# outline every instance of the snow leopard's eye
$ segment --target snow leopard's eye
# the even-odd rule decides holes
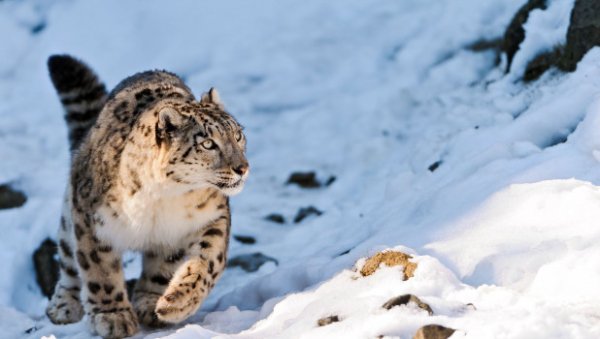
[[[237,131],[234,136],[236,140],[236,141],[240,142],[242,140],[243,136],[241,132],[239,131]]]
[[[209,139],[207,139],[202,142],[201,141],[201,146],[208,150],[210,150],[216,148],[216,145],[213,140]]]

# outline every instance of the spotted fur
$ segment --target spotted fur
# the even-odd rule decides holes
[[[98,78],[94,72],[85,64],[67,55],[55,55],[48,58],[48,67],[50,71],[51,79],[58,93],[65,110],[65,119],[69,128],[69,138],[71,150],[77,149],[90,128],[95,122],[107,98],[107,92],[105,86]]]
[[[163,71],[148,71],[127,78],[110,93],[98,99],[103,104],[99,114],[80,139],[72,139],[73,151],[70,182],[67,189],[59,234],[59,247],[61,276],[46,313],[55,324],[77,323],[86,313],[94,331],[105,338],[119,338],[132,335],[138,330],[138,323],[155,327],[184,320],[197,310],[218,279],[225,267],[230,229],[229,197],[240,192],[248,175],[249,167],[245,155],[245,137],[238,122],[225,111],[216,90],[212,89],[197,101],[187,86],[174,74]],[[88,67],[69,56],[52,56],[49,61],[50,74],[60,95],[67,86],[70,93],[82,93],[100,83]],[[143,270],[130,299],[126,292],[120,256],[125,249],[143,252]],[[65,103],[67,123],[76,110],[69,103]],[[76,87],[64,85],[60,79],[70,79]]]

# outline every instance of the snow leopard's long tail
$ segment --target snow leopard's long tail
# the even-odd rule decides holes
[[[90,129],[94,124],[107,99],[107,93],[105,85],[102,83],[92,69],[82,62],[68,55],[51,55],[47,63],[51,79],[57,91],[65,110],[65,118],[69,131],[69,135],[70,147],[72,151],[78,148]]]

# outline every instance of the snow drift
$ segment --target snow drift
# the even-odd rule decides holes
[[[35,0],[0,2],[0,31],[5,37],[0,52],[0,179],[25,192],[29,200],[23,207],[0,211],[0,338],[81,338],[90,336],[85,323],[62,326],[52,325],[42,313],[47,302],[35,282],[31,254],[45,238],[54,236],[60,213],[60,202],[68,171],[68,145],[60,108],[44,69],[47,55],[65,51],[86,60],[110,86],[136,71],[162,67],[181,74],[196,94],[217,86],[229,110],[246,126],[252,174],[244,192],[233,199],[233,234],[254,238],[255,243],[232,240],[230,256],[260,253],[272,258],[253,273],[234,266],[228,269],[198,314],[184,324],[159,331],[139,333],[138,338],[370,338],[380,336],[410,338],[421,325],[434,323],[457,329],[452,338],[595,338],[599,336],[600,234],[600,49],[591,49],[572,74],[551,70],[530,85],[519,81],[528,60],[564,41],[573,1],[549,1],[546,10],[534,9],[525,25],[526,37],[509,73],[504,75],[506,59],[497,64],[494,51],[475,52],[467,48],[475,42],[499,37],[524,0],[488,1],[407,0],[400,2],[367,3],[360,1],[268,1],[257,4],[239,0],[213,3],[149,1],[143,2],[61,0],[50,3]],[[360,259],[392,247],[410,253],[419,265],[413,278],[403,281],[399,267],[383,267],[369,277],[358,277],[355,268]],[[293,171],[315,171],[320,180],[335,176],[332,185],[309,189],[284,184]],[[381,305],[400,294],[414,294],[432,307],[433,316],[411,304],[385,310]],[[139,257],[130,253],[126,259],[128,278],[140,273]],[[293,223],[297,211],[310,205],[323,212]],[[340,321],[318,327],[318,319],[336,314]],[[282,225],[263,218],[274,212],[287,220]]]

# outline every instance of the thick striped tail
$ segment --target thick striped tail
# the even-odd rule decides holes
[[[58,93],[65,110],[65,119],[68,125],[70,146],[72,151],[78,148],[90,129],[94,124],[107,99],[107,92],[105,86],[88,66],[82,62],[68,55],[51,55],[48,60],[48,67],[51,79]]]

